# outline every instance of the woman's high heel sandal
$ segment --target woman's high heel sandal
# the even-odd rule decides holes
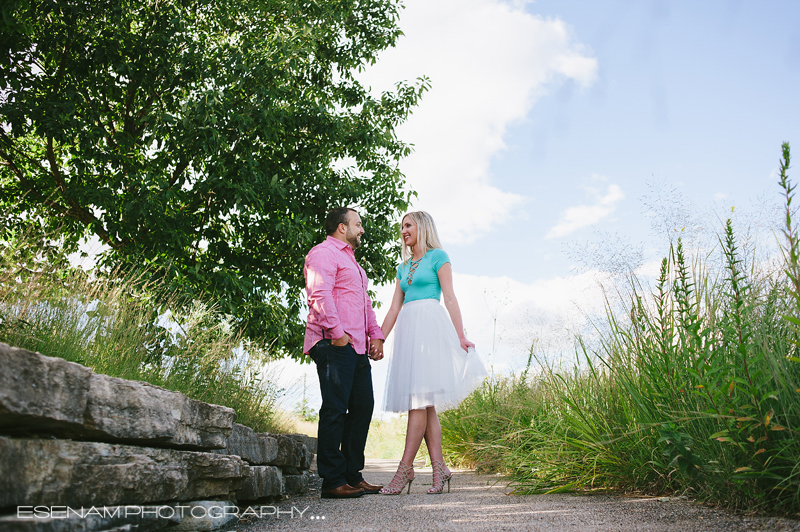
[[[433,477],[432,485],[433,487],[427,490],[427,494],[439,494],[443,493],[444,483],[446,480],[449,494],[450,490],[450,481],[452,477],[452,473],[446,469],[443,461],[437,461],[432,461]]]
[[[396,495],[401,493],[404,487],[408,484],[408,489],[407,494],[410,493],[410,488],[414,478],[413,465],[410,466],[401,461],[397,471],[389,485],[381,489],[379,493],[387,495]]]

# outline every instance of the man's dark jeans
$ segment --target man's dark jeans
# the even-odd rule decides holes
[[[317,464],[320,477],[323,479],[322,490],[334,489],[346,483],[353,486],[364,480],[361,471],[364,467],[364,450],[374,405],[370,360],[366,355],[359,355],[350,344],[340,347],[334,346],[326,339],[317,343],[308,353],[316,363],[321,388],[322,404],[319,415]]]

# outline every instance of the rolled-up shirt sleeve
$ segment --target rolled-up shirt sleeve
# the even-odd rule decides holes
[[[330,339],[341,338],[345,333],[335,303],[333,292],[337,271],[336,260],[329,249],[321,248],[309,253],[306,264],[306,288],[309,307],[310,311],[309,322],[322,328]]]

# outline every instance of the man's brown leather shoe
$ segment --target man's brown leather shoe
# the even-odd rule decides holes
[[[360,483],[354,486],[356,488],[363,488],[366,494],[377,494],[384,487],[381,485],[373,485],[364,480],[363,479]]]
[[[345,484],[334,489],[321,491],[321,498],[353,498],[362,496],[366,491],[360,487],[353,487]]]

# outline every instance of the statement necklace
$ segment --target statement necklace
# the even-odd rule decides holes
[[[407,284],[410,285],[412,284],[413,276],[422,259],[425,257],[424,256],[417,260],[416,261],[412,260],[409,261],[410,266],[409,267],[409,271],[407,277]]]

